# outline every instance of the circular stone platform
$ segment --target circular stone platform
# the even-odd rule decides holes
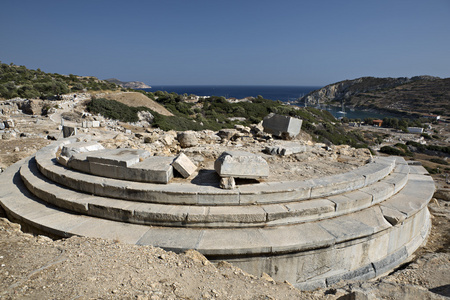
[[[372,162],[346,173],[302,181],[268,182],[241,185],[232,190],[224,190],[207,180],[208,172],[193,182],[158,184],[120,180],[98,176],[74,170],[59,164],[56,159],[56,152],[63,144],[75,142],[73,137],[55,143],[40,150],[36,154],[13,165],[0,175],[0,203],[10,218],[54,236],[67,237],[74,235],[115,239],[125,243],[151,245],[178,252],[193,248],[213,261],[226,260],[256,276],[266,272],[276,280],[287,280],[301,289],[324,287],[343,279],[368,279],[390,271],[409,257],[425,240],[430,228],[430,219],[427,205],[434,192],[434,182],[423,167],[407,164],[402,157],[376,157]]]

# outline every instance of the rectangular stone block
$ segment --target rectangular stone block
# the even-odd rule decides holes
[[[184,153],[180,153],[178,157],[174,160],[172,164],[173,168],[181,174],[184,178],[188,178],[190,176],[196,171],[197,167]]]
[[[332,276],[326,278],[326,282],[328,286],[335,284],[342,280],[366,280],[374,277],[375,275],[375,271],[371,263],[367,265],[362,267],[355,270],[350,271],[346,271],[345,273]]]
[[[249,152],[241,151],[226,151],[216,160],[214,164],[214,168],[218,174],[222,177],[248,178],[253,179],[264,178],[268,177],[269,173],[269,167],[266,161],[260,156]]]
[[[261,253],[271,253],[271,248],[268,244],[263,233],[258,229],[253,228],[247,229],[243,228],[238,230],[232,229],[218,229],[204,230],[204,233],[198,245],[196,250],[206,255],[243,255]]]
[[[289,212],[287,208],[284,205],[280,204],[274,204],[272,205],[263,205],[261,206],[264,210],[266,214],[267,221],[271,221],[276,220],[281,218],[285,218],[289,216]]]
[[[410,173],[413,174],[420,174],[424,175],[428,174],[428,172],[423,166],[419,165],[410,165]]]
[[[239,186],[240,197],[239,201],[241,204],[248,203],[273,203],[285,201],[291,201],[296,200],[309,199],[311,195],[311,186],[313,186],[313,182],[311,181],[291,182],[263,183],[256,185],[247,185]]]
[[[323,199],[315,199],[293,203],[288,203],[284,205],[290,212],[289,216],[293,217],[313,215],[319,217],[325,214],[335,211],[335,204],[329,200]]]
[[[298,135],[300,132],[302,124],[302,120],[301,119],[280,115],[274,114],[268,116],[264,118],[263,123],[264,131],[280,137],[292,138]]]
[[[366,186],[374,183],[385,177],[391,172],[393,168],[393,164],[375,163],[369,163],[359,168],[352,171],[351,172],[355,174],[364,176],[365,177],[365,181],[364,185]]]
[[[156,247],[161,247],[168,251],[174,251],[178,253],[190,249],[196,249],[204,233],[204,230],[194,229],[178,228],[151,227],[142,237],[137,243],[139,245],[152,245]]]
[[[368,236],[374,233],[374,228],[354,219],[350,216],[342,216],[332,219],[327,219],[322,221],[318,223],[318,227],[319,226],[326,230],[336,238],[336,243],[344,242],[345,241],[363,237]]]
[[[413,174],[410,174],[408,183],[401,191],[382,203],[382,205],[401,212],[405,214],[408,217],[412,216],[428,204],[434,193],[435,188],[433,180],[430,176]]]
[[[335,237],[316,223],[303,223],[301,224],[291,226],[289,230],[281,227],[268,227],[263,229],[263,240],[268,241],[271,246],[273,254],[274,253],[293,251],[304,251],[310,249],[314,249],[323,248],[335,244]]]
[[[408,180],[408,173],[394,173],[396,172],[392,173],[383,180],[384,183],[390,184],[394,185],[394,193],[396,193],[402,189],[404,187]]]
[[[360,189],[360,191],[372,195],[372,203],[375,204],[385,200],[392,196],[394,193],[394,186],[395,185],[382,182],[378,182],[376,183],[371,185]]]
[[[364,176],[352,173],[353,172],[348,172],[343,174],[330,176],[317,179],[313,179],[314,185],[311,191],[311,197],[314,198],[327,196],[336,194],[357,189],[363,187],[365,182]]]
[[[347,193],[333,196],[329,196],[326,198],[336,204],[336,211],[341,213],[354,211],[369,207],[372,203],[372,195],[359,191],[355,191]]]
[[[245,223],[258,223],[266,221],[266,216],[265,212],[261,207],[255,206],[243,206],[238,209],[232,206],[214,206],[210,208],[209,213],[207,217],[207,221],[212,222],[222,222]]]
[[[73,136],[77,134],[77,128],[75,127],[65,126],[64,125],[62,130],[63,132],[63,137],[65,138],[69,138],[67,137]]]
[[[402,247],[402,248],[383,259],[379,261],[375,262],[373,262],[373,266],[375,270],[376,274],[376,276],[379,276],[391,270],[398,265],[408,257],[408,255],[405,247]]]
[[[141,162],[137,163],[129,168],[124,170],[125,173],[129,170],[136,172],[135,175],[134,180],[138,181],[147,182],[164,183],[168,183],[173,177],[173,168],[171,164],[174,158],[172,157],[165,157],[153,156],[148,158]]]

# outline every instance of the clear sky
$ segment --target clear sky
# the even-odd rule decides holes
[[[392,77],[427,75],[450,77],[450,0],[342,0],[289,1],[279,0],[229,0],[225,1],[207,0],[107,1],[97,0],[59,1],[0,0],[0,61],[54,73],[97,76],[101,79],[114,77],[124,81],[142,81],[151,85],[308,85],[321,86],[339,81],[363,76]]]

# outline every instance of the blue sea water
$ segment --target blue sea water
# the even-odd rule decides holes
[[[315,86],[272,86],[256,85],[252,86],[226,85],[196,85],[188,86],[168,85],[152,86],[152,88],[143,90],[150,92],[162,91],[173,92],[180,94],[191,94],[201,96],[222,96],[226,98],[235,98],[240,99],[251,96],[256,97],[259,95],[266,99],[275,100],[273,101],[279,100],[285,102],[293,101],[321,87]],[[353,119],[363,119],[369,117],[376,118],[391,117],[385,114],[371,111],[345,108],[346,113],[344,114],[338,113],[343,109],[340,107],[332,107],[317,107],[319,108],[329,110],[335,118],[346,117]],[[303,104],[299,104],[299,106],[303,106]]]
[[[142,90],[153,92],[160,90],[161,91],[174,92],[178,94],[192,94],[200,96],[222,96],[228,98],[235,98],[240,99],[251,96],[256,97],[259,95],[266,99],[284,101],[282,102],[292,101],[297,99],[321,87],[307,86],[244,86],[229,85],[217,86],[210,85],[186,86],[165,85],[167,86],[154,86],[150,89],[144,89]]]

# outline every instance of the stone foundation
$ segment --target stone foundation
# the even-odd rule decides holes
[[[38,151],[35,156],[23,160],[13,165],[0,175],[0,203],[9,217],[53,236],[66,237],[77,235],[120,240],[124,243],[151,245],[178,252],[193,248],[213,261],[226,260],[255,275],[266,273],[278,281],[287,280],[299,288],[308,289],[328,286],[340,280],[372,278],[388,272],[406,260],[425,241],[431,225],[427,204],[434,192],[434,182],[421,166],[409,165],[400,157],[380,157],[360,168],[341,174],[303,181],[263,182],[238,186],[233,190],[224,190],[213,184],[193,184],[188,181],[164,184],[136,182],[104,177],[66,167],[57,162],[56,153],[59,147],[71,139],[50,145]]]

